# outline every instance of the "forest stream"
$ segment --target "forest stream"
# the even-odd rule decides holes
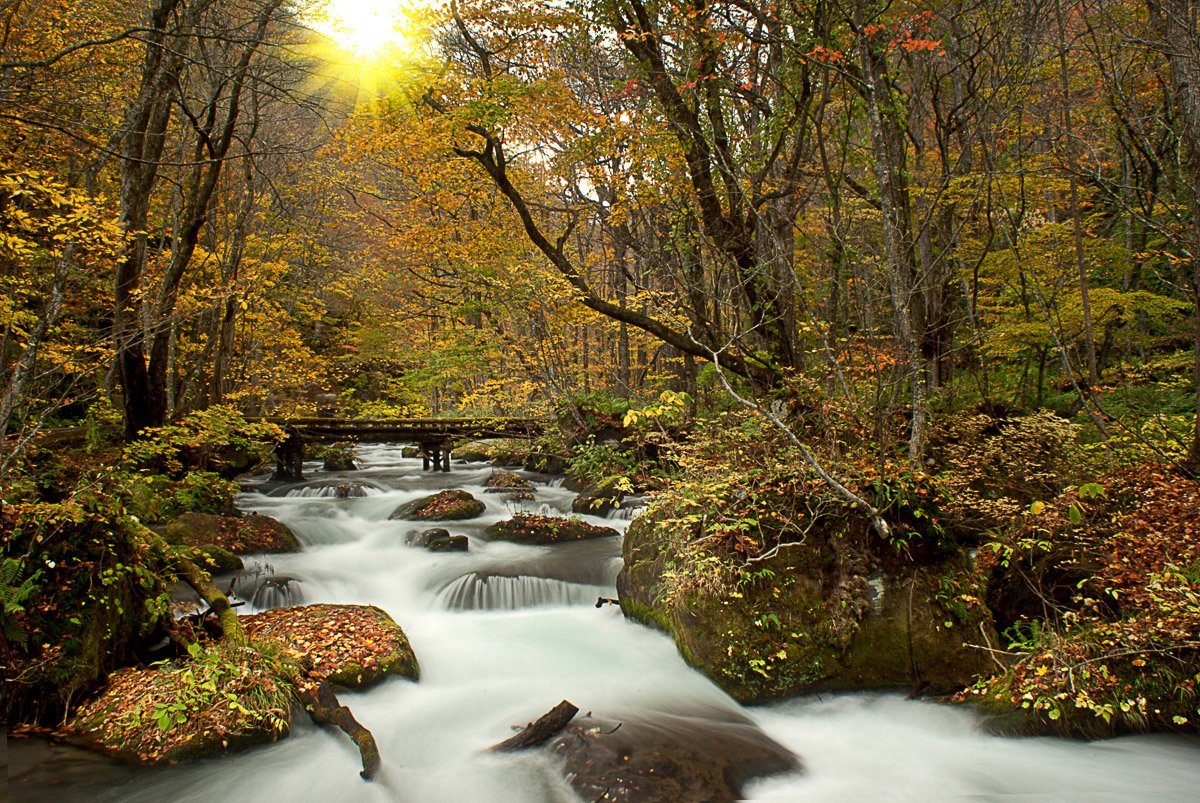
[[[291,526],[305,545],[301,553],[269,557],[269,571],[294,578],[273,602],[332,602],[380,605],[405,628],[420,662],[420,682],[397,679],[341,697],[378,739],[384,769],[374,784],[358,778],[359,755],[343,736],[308,725],[283,742],[234,756],[153,770],[124,769],[35,740],[9,743],[12,790],[15,800],[226,801],[578,801],[547,751],[499,755],[482,752],[563,699],[610,719],[671,714],[723,722],[748,718],[801,759],[803,772],[757,780],[746,789],[751,799],[807,801],[1013,799],[1064,800],[1194,800],[1200,784],[1200,742],[1187,737],[1151,735],[1090,742],[1040,738],[1010,739],[987,735],[970,709],[885,695],[841,695],[798,699],[765,707],[742,708],[680,658],[669,637],[625,620],[617,606],[596,607],[597,597],[613,598],[621,560],[619,538],[537,547],[487,541],[483,530],[521,508],[565,517],[574,495],[549,476],[525,473],[536,485],[535,500],[518,504],[484,493],[487,465],[456,463],[450,474],[422,472],[420,459],[404,459],[398,446],[366,446],[359,449],[360,471],[332,475],[309,463],[306,483],[285,486],[252,479],[238,499],[242,510],[276,517]],[[434,553],[406,544],[407,535],[423,525],[387,518],[403,502],[446,488],[465,489],[487,503],[483,516],[451,527],[470,538],[469,553]],[[589,521],[625,530],[632,512],[627,509]],[[353,485],[353,498],[338,498],[332,479]],[[247,560],[265,570],[268,560]]]

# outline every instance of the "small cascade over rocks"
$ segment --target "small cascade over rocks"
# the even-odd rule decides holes
[[[354,480],[340,480],[309,484],[301,487],[292,487],[281,489],[273,495],[277,495],[289,498],[320,498],[324,499],[347,498],[361,498],[380,495],[386,493],[386,489],[372,483]]]
[[[605,587],[577,584],[543,577],[529,576],[482,575],[478,573],[470,573],[459,578],[439,592],[437,599],[440,606],[452,610],[515,610],[524,608],[594,604],[597,598],[605,593]]]
[[[271,574],[259,577],[253,584],[243,589],[242,594],[256,611],[263,611],[275,608],[299,605],[306,601],[301,581],[292,576]]]

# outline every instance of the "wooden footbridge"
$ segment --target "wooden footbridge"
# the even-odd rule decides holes
[[[421,450],[425,470],[449,471],[452,445],[455,441],[463,439],[513,438],[532,439],[542,434],[545,423],[537,418],[444,418],[371,420],[326,418],[259,418],[283,428],[287,436],[276,448],[276,479],[302,480],[302,468],[307,444],[342,442],[377,443],[415,443]]]

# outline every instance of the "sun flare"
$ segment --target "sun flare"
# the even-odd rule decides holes
[[[419,3],[382,0],[330,0],[315,20],[314,27],[334,41],[340,48],[353,55],[362,58],[369,58],[379,55],[383,50],[394,48],[407,51],[411,45],[412,12]]]

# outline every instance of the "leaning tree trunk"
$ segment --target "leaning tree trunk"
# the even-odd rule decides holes
[[[1194,469],[1200,469],[1200,32],[1200,3],[1195,0],[1146,0],[1151,21],[1169,62],[1176,107],[1179,113],[1184,185],[1191,191],[1190,205],[1191,223],[1186,240],[1189,262],[1194,311],[1193,343],[1195,398],[1196,411],[1191,444],[1187,462]]]

